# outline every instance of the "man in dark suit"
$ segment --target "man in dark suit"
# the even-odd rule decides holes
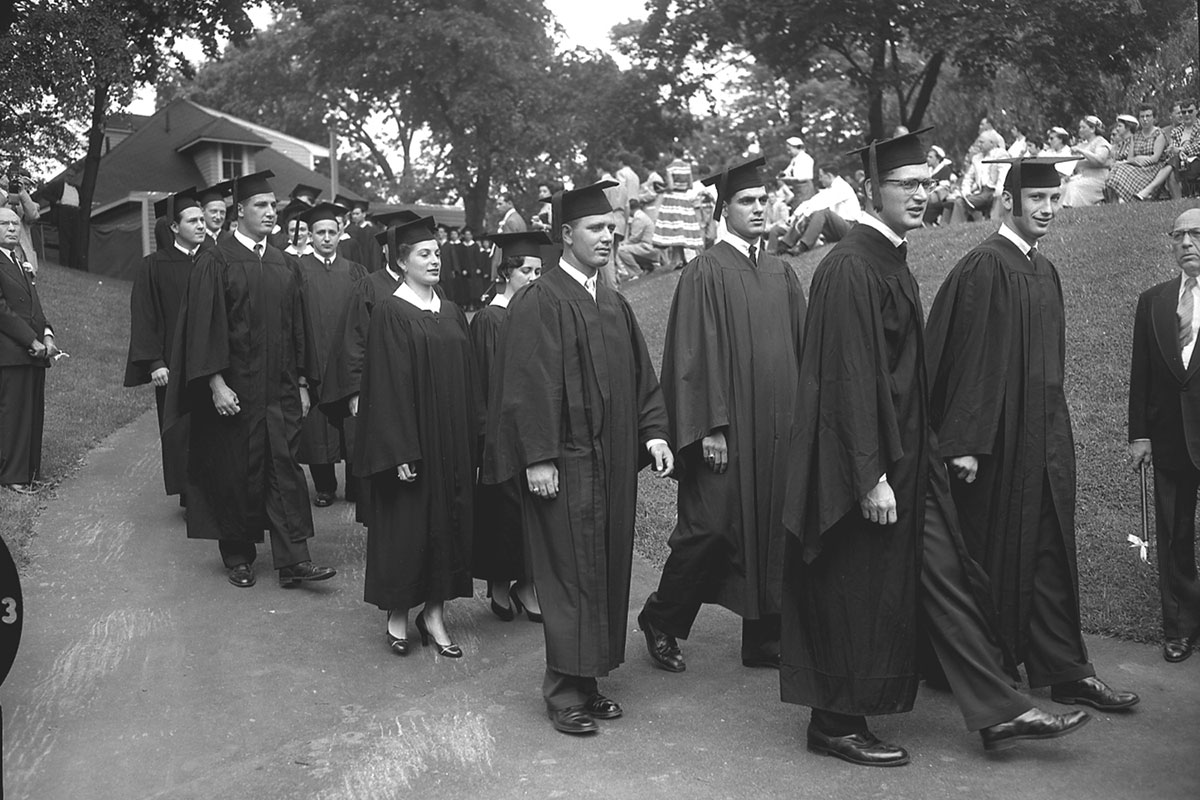
[[[12,209],[0,206],[0,486],[24,493],[32,492],[39,473],[44,414],[45,370],[59,353],[37,293],[34,270],[19,247],[21,220]]]
[[[1189,209],[1177,217],[1170,233],[1172,250],[1182,274],[1147,290],[1140,296],[1135,317],[1129,403],[1129,440],[1135,467],[1151,463],[1153,454],[1159,581],[1163,612],[1164,658],[1171,663],[1188,659],[1200,633],[1200,588],[1195,557],[1195,515],[1200,476],[1200,360],[1194,354],[1200,321],[1200,209]]]

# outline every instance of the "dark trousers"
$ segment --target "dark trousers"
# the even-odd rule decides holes
[[[1174,638],[1200,635],[1200,582],[1197,575],[1195,548],[1197,491],[1200,486],[1200,471],[1193,468],[1170,470],[1154,466],[1157,559],[1163,616],[1163,636]]]
[[[796,225],[779,239],[789,246],[794,246],[797,239],[804,245],[806,250],[814,249],[819,238],[823,235],[828,243],[832,243],[841,240],[853,225],[830,209],[820,209],[808,217],[803,226],[803,231]]]
[[[60,265],[78,269],[83,267],[78,262],[79,253],[77,245],[79,221],[79,207],[59,204],[57,208],[57,228],[59,244],[59,261]]]
[[[1031,601],[1027,651],[1024,660],[1029,685],[1036,688],[1075,680],[1096,675],[1090,662],[1080,628],[1079,601],[1071,573],[1058,516],[1055,509],[1048,477],[1044,477],[1038,539],[1034,564],[1033,593]]]
[[[314,485],[315,491],[319,493],[330,494],[335,494],[337,489],[338,483],[334,464],[310,464],[309,469]]]
[[[278,486],[276,458],[290,458],[290,453],[281,456],[269,451],[263,461],[266,484],[264,499],[274,567],[280,569],[310,560],[307,538],[292,539],[286,532],[295,528],[288,523],[284,507],[284,495]],[[254,563],[256,556],[256,545],[254,541],[222,539],[217,542],[225,567],[231,569],[237,565]],[[297,531],[296,535],[303,537],[303,531]]]
[[[586,677],[570,675],[558,672],[547,666],[543,683],[543,695],[548,709],[554,711],[583,705],[589,698],[597,692],[597,681],[595,677]]]
[[[27,484],[39,477],[43,434],[46,368],[34,366],[0,366],[0,485]]]
[[[947,522],[935,498],[931,494],[926,500],[926,512],[922,543],[923,549],[921,589],[918,601],[923,624],[969,730],[976,730],[1012,719],[1033,707],[1028,699],[1013,687],[1003,668],[1003,657],[998,645],[989,634],[990,626],[971,592]],[[866,730],[866,718],[813,709],[813,725],[830,735],[845,735]]]

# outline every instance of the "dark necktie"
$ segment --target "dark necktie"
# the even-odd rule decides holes
[[[1181,352],[1193,340],[1194,334],[1192,326],[1194,314],[1194,298],[1193,291],[1197,285],[1197,278],[1188,276],[1183,285],[1183,292],[1178,305],[1179,339]]]
[[[1032,245],[1028,253],[1028,257],[1031,263],[1034,262],[1038,253],[1038,249],[1036,245]]]
[[[254,245],[254,251],[256,255],[261,262],[264,252],[264,246],[261,242]]]
[[[757,250],[755,245],[751,244],[749,247],[748,254],[750,261],[757,267]]]
[[[907,257],[908,248],[907,247],[907,242],[903,242],[898,246],[897,251],[899,255],[902,260],[906,261]]]

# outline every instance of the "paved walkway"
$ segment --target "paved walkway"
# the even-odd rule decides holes
[[[365,535],[345,503],[317,510],[313,559],[339,568],[336,579],[312,589],[280,590],[267,570],[249,591],[227,585],[214,543],[187,541],[178,509],[162,494],[153,412],[105,440],[40,518],[34,571],[25,577],[26,619],[22,649],[0,695],[4,721],[4,786],[8,797],[37,799],[240,798],[577,798],[1115,798],[1195,799],[1200,796],[1200,658],[1168,666],[1153,647],[1093,638],[1089,644],[1104,677],[1143,694],[1139,709],[1123,717],[1101,715],[1077,735],[989,756],[964,728],[950,696],[923,689],[914,713],[876,720],[876,731],[909,747],[914,763],[903,769],[871,770],[808,754],[801,743],[806,714],[778,701],[777,673],[740,667],[738,620],[719,608],[706,608],[685,650],[690,669],[676,676],[651,668],[639,632],[630,627],[627,663],[601,685],[627,712],[591,739],[571,739],[550,729],[540,699],[542,631],[522,618],[506,625],[493,618],[481,596],[448,605],[449,625],[467,655],[460,661],[440,659],[426,648],[399,659],[385,649],[383,615],[361,602]],[[634,606],[654,587],[656,571],[639,559],[633,573]],[[268,570],[269,554],[263,546],[259,562]],[[1054,709],[1044,691],[1036,701]]]

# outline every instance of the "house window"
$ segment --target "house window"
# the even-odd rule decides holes
[[[223,144],[221,151],[221,180],[227,180],[241,176],[245,173],[244,150],[241,145],[229,144]]]

